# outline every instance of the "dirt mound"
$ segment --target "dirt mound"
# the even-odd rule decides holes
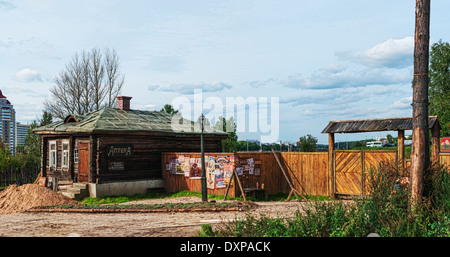
[[[36,184],[26,184],[21,186],[12,185],[5,189],[0,195],[0,214],[7,214],[21,212],[36,206],[64,205],[75,205],[80,203],[51,190]]]

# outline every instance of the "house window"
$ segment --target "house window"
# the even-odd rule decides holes
[[[78,148],[75,148],[74,151],[74,163],[78,163]]]
[[[69,142],[65,141],[63,141],[62,144],[62,159],[61,157],[62,163],[62,167],[64,168],[68,168],[69,166]]]
[[[57,164],[57,152],[56,141],[50,141],[49,144],[49,157],[50,167],[52,167],[56,168]]]

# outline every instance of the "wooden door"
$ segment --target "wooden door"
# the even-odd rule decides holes
[[[89,143],[87,142],[79,142],[78,146],[78,150],[79,160],[78,159],[79,165],[79,181],[82,182],[88,182],[89,178]]]

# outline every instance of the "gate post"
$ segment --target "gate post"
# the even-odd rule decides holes
[[[329,192],[329,196],[333,198],[335,198],[335,171],[334,167],[335,162],[334,149],[334,133],[329,133],[328,155],[328,172]]]
[[[404,130],[398,130],[398,139],[397,148],[398,152],[397,156],[398,162],[398,166],[402,171],[405,167],[405,160],[404,155],[405,157],[404,150]]]

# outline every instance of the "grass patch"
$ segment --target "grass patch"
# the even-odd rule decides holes
[[[197,197],[202,198],[201,193],[197,192],[183,191],[177,192],[152,193],[129,196],[119,196],[97,197],[88,197],[80,201],[81,203],[86,204],[106,204],[123,203],[131,201],[150,199],[162,199],[166,198],[187,197]],[[208,200],[222,200],[224,196],[212,195],[208,195]],[[228,200],[243,200],[242,198],[238,197],[227,197]]]
[[[240,207],[245,208],[246,206],[241,203],[237,202],[195,202],[191,203],[175,203],[153,204],[93,204],[71,205],[64,205],[44,206],[40,206],[32,208],[34,209],[119,209],[117,210],[124,209],[167,209],[171,210],[182,209],[194,209],[223,208],[227,208]]]
[[[97,197],[88,197],[82,200],[78,200],[83,204],[108,204],[123,203],[131,201],[150,199],[162,199],[166,198],[187,197],[202,197],[200,192],[180,191],[178,192],[150,193],[140,195],[128,196],[119,196]],[[267,200],[263,199],[256,199],[252,197],[246,197],[247,200],[256,202],[259,201],[285,201],[289,194],[287,193],[279,193],[270,195]],[[326,196],[312,196],[304,195],[307,199],[315,201],[327,201],[332,199]],[[208,200],[223,200],[223,195],[208,195]],[[243,197],[227,197],[227,200],[234,200],[243,201]],[[295,194],[290,197],[290,200],[296,200]],[[301,200],[304,199],[299,196]]]

